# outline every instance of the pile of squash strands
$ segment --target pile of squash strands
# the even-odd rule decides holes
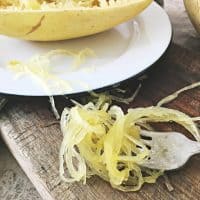
[[[158,177],[163,174],[163,171],[149,169],[141,166],[144,161],[149,158],[150,150],[141,141],[140,131],[142,127],[148,127],[149,123],[154,122],[174,122],[182,126],[194,136],[197,141],[200,141],[200,133],[193,119],[189,116],[177,110],[157,106],[129,109],[126,114],[122,111],[121,107],[115,105],[111,106],[108,102],[102,101],[101,95],[96,103],[90,102],[85,105],[77,104],[73,107],[64,109],[61,118],[61,129],[64,137],[60,151],[60,175],[61,179],[67,182],[83,181],[83,183],[86,183],[86,178],[93,175],[97,175],[109,182],[113,187],[123,191],[138,191],[144,183],[155,183]],[[169,102],[168,98],[165,102]],[[173,99],[171,95],[170,99]],[[190,89],[194,87],[189,87]]]

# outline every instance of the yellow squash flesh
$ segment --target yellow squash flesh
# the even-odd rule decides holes
[[[184,3],[190,19],[196,29],[199,34],[200,34],[200,0],[184,0]]]
[[[105,7],[81,7],[65,9],[60,9],[34,10],[23,10],[0,8],[0,34],[24,39],[28,40],[39,41],[52,41],[68,39],[80,37],[95,34],[111,28],[134,17],[145,9],[153,0],[127,0],[126,2],[123,0],[121,5],[118,1],[118,4]]]

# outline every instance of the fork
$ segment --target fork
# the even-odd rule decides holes
[[[158,132],[142,130],[140,134],[142,139],[140,140],[149,148],[150,152],[148,158],[140,165],[152,169],[169,170],[175,169],[179,168],[185,164],[191,156],[200,153],[200,142],[196,142],[189,139],[182,134],[177,132]]]

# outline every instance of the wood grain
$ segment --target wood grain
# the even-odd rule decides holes
[[[8,151],[7,147],[3,143],[1,139],[0,142],[0,199],[3,200],[29,200],[27,199],[36,200],[41,200],[41,198],[30,181],[27,178],[24,174],[23,170],[21,169],[13,158],[12,154]]]
[[[80,183],[68,184],[61,182],[58,175],[58,154],[60,145],[62,140],[62,136],[58,123],[51,112],[47,98],[11,98],[4,111],[0,116],[0,129],[2,137],[17,160],[44,200],[94,200],[141,200],[158,199],[162,200],[191,199],[200,199],[200,164],[200,156],[194,156],[182,169],[172,172],[168,172],[169,178],[174,188],[174,192],[168,192],[164,183],[164,179],[160,178],[156,184],[146,184],[138,193],[125,193],[112,189],[109,184],[96,177],[90,178],[85,186]],[[168,51],[163,58],[157,63],[146,73],[148,77],[143,83],[142,90],[134,102],[128,106],[133,107],[155,105],[158,100],[176,90],[192,82],[199,81],[200,77],[200,58],[199,54],[192,53],[175,45],[171,45]],[[166,106],[178,109],[192,116],[200,116],[200,89],[196,88],[183,94],[177,99]],[[60,112],[67,103],[61,96],[56,99]],[[121,85],[127,85],[132,89],[136,88],[137,80],[132,79],[126,82]]]

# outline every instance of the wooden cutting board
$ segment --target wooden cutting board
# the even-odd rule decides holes
[[[200,155],[194,156],[182,169],[167,173],[175,191],[169,192],[164,183],[164,178],[160,177],[156,184],[147,184],[138,192],[125,193],[112,189],[109,184],[97,177],[93,177],[87,181],[86,186],[80,183],[68,184],[61,182],[58,175],[58,155],[59,149],[62,139],[58,121],[56,121],[51,111],[47,98],[22,98],[10,97],[9,102],[0,115],[0,126],[1,136],[20,165],[34,185],[44,200],[132,200],[148,200],[146,199],[173,200],[200,199]],[[160,99],[173,92],[193,82],[200,81],[200,55],[186,50],[173,44],[168,50],[161,60],[158,62],[146,72],[147,78],[142,83],[142,88],[135,101],[128,106],[133,107],[155,105]],[[180,97],[166,106],[180,110],[192,116],[200,116],[200,88],[197,88],[180,95]],[[130,79],[121,85],[126,85],[131,89],[136,88],[138,81],[134,79]],[[67,103],[63,97],[57,97],[56,100],[60,112]]]

